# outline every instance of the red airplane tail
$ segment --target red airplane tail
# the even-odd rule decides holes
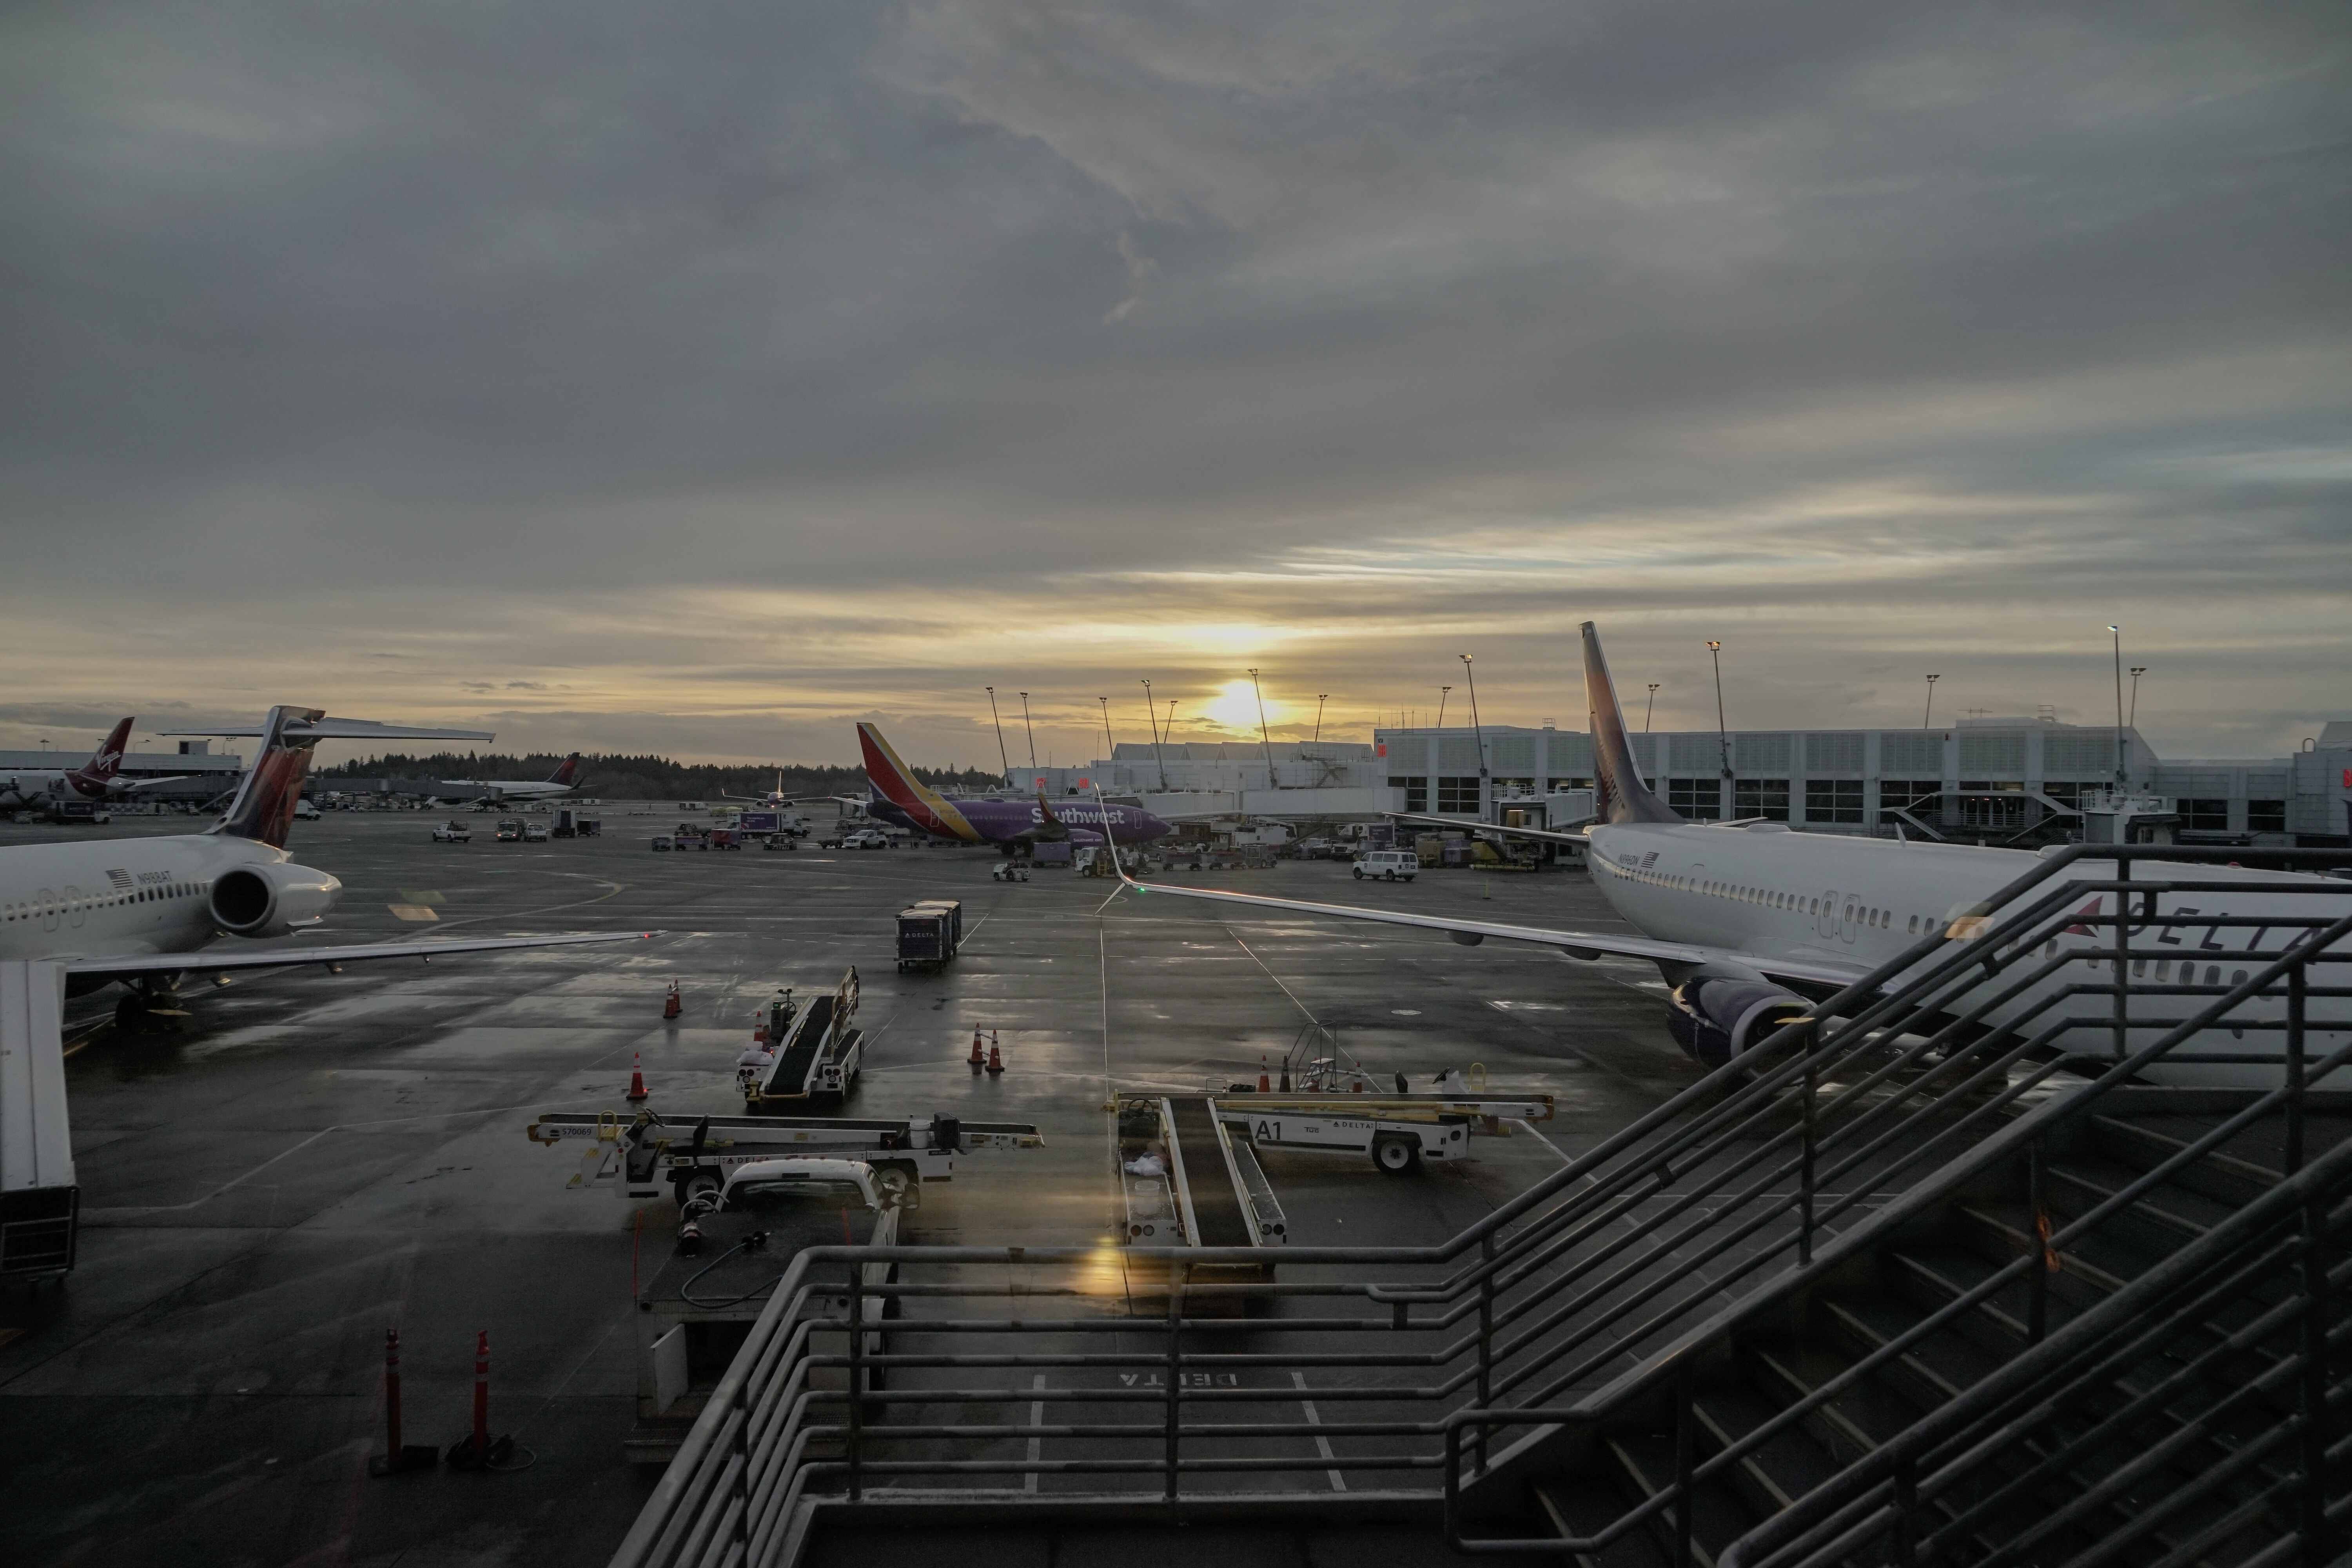
[[[325,717],[323,710],[273,706],[264,724],[259,750],[226,811],[209,832],[253,840],[283,849],[316,742],[315,736],[287,734],[288,721],[313,726]]]
[[[68,772],[65,776],[69,785],[84,796],[98,796],[105,794],[110,784],[117,776],[133,723],[133,717],[123,717],[117,724],[84,766]]]
[[[557,784],[570,786],[575,782],[581,760],[580,754],[575,752],[570,755],[555,771],[547,782]]]

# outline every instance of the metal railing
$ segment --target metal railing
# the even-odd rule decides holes
[[[1438,1247],[1283,1248],[1280,1283],[1199,1282],[1199,1271],[1267,1261],[1257,1249],[824,1247],[794,1258],[615,1558],[614,1563],[768,1563],[784,1553],[805,1500],[855,1506],[921,1495],[1023,1503],[1087,1494],[1211,1509],[1270,1485],[1327,1499],[1349,1477],[1444,1505],[1448,1536],[1469,1552],[1591,1552],[1672,1513],[1686,1542],[1692,1491],[1759,1446],[1756,1433],[1701,1461],[1685,1440],[1675,1480],[1591,1539],[1467,1539],[1463,1496],[1500,1466],[1493,1437],[1517,1427],[1575,1427],[1664,1396],[1689,1416],[1690,1369],[1703,1352],[1988,1171],[2018,1162],[2065,1121],[2217,1025],[2276,1033],[2282,1085],[2051,1238],[2067,1247],[2253,1121],[2283,1115],[2300,1131],[2306,1083],[2344,1064],[2352,1046],[2307,1063],[2310,1000],[2352,994],[2312,980],[2352,927],[2333,907],[2259,923],[2294,941],[2231,953],[2248,973],[2234,984],[2150,984],[2132,972],[2135,936],[2216,921],[2158,907],[2180,890],[2336,893],[2331,886],[2134,879],[2137,861],[2221,859],[2216,852],[2079,847],[2053,854],[1943,932],[1933,933]],[[1774,1422],[1780,1431],[1932,1329],[2031,1273],[2026,1257]],[[838,1282],[877,1261],[898,1266],[896,1283],[849,1290]],[[873,1325],[863,1314],[874,1300],[943,1310]],[[2087,889],[2116,896],[2105,918],[2074,910]],[[1024,1304],[1003,1314],[944,1315],[991,1300]],[[1993,1015],[2040,986],[2037,1005],[1996,1023]],[[1165,1310],[1131,1316],[1142,1272],[1142,1295]],[[2114,868],[2103,877],[2069,874],[2084,859]],[[2102,947],[2072,941],[2084,928],[2111,933]]]

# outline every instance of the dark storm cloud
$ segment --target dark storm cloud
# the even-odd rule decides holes
[[[1369,711],[1474,629],[1553,711],[1562,631],[1589,614],[1679,647],[1731,616],[1770,635],[1790,707],[1840,686],[1885,617],[2032,693],[2072,668],[2026,632],[2053,616],[2124,621],[2216,674],[2232,616],[2293,641],[2258,709],[2316,712],[2332,700],[2304,660],[2346,640],[2314,602],[2346,591],[2349,68],[2341,6],[1067,5],[950,0],[891,9],[702,5],[19,10],[0,26],[0,253],[12,297],[0,334],[0,487],[16,586],[67,625],[158,595],[207,629],[266,613],[363,658],[397,653],[419,702],[548,690],[573,712],[637,713],[647,691],[822,684],[828,715],[873,700],[932,710],[985,657],[1087,684],[1179,661],[1118,623],[1288,627]],[[959,585],[1024,627],[1089,626],[1018,651],[974,638]],[[210,630],[182,674],[254,687],[253,661]],[[712,612],[699,594],[789,586],[790,610]],[[2181,721],[2201,736],[2240,722],[2219,698]],[[1220,641],[1185,668],[1233,665]]]

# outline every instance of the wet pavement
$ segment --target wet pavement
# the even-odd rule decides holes
[[[1495,1087],[1554,1092],[1560,1112],[1540,1135],[1480,1140],[1473,1162],[1392,1180],[1359,1157],[1266,1151],[1294,1244],[1431,1244],[1457,1231],[1696,1076],[1666,1037],[1655,971],[1496,942],[1469,951],[1439,935],[1111,894],[1116,885],[1045,870],[1026,885],[992,882],[992,854],[965,850],[650,853],[649,834],[678,818],[605,807],[606,837],[545,844],[431,845],[426,815],[338,816],[296,826],[295,853],[345,881],[327,941],[659,928],[650,943],[285,973],[190,988],[176,1034],[74,1028],[68,1070],[85,1226],[79,1268],[64,1289],[0,1301],[0,1494],[15,1559],[33,1563],[597,1563],[616,1542],[654,1479],[622,1458],[636,1384],[632,1268],[649,1273],[675,1223],[670,1206],[565,1188],[578,1163],[522,1136],[534,1110],[618,1109],[635,1059],[666,1115],[740,1111],[731,1068],[760,1005],[779,984],[828,988],[854,963],[863,981],[866,1074],[845,1111],[1036,1122],[1045,1150],[966,1157],[950,1191],[929,1190],[908,1227],[916,1242],[1081,1246],[1108,1236],[1118,1204],[1108,1090],[1196,1090],[1254,1079],[1315,1022],[1383,1078],[1483,1063]],[[1614,923],[1581,874],[1433,873],[1405,887],[1350,882],[1344,863],[1172,878],[1268,893],[1586,929]],[[511,1433],[530,1460],[519,1473],[366,1479],[365,1459],[383,1447],[383,1336],[401,1331],[407,1441],[449,1444],[467,1429],[476,1330],[491,1335],[493,1432]],[[892,914],[930,896],[966,900],[964,953],[940,974],[894,973]],[[995,1030],[1009,1070],[992,1079],[966,1066],[972,1029]],[[70,1004],[76,1020],[104,1020],[111,993]],[[0,842],[38,841],[66,830],[5,828]],[[672,981],[685,997],[678,1021],[660,1017]]]

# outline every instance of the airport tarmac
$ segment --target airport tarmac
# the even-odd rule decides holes
[[[910,1241],[1083,1245],[1107,1236],[1118,1204],[1106,1088],[1197,1090],[1254,1078],[1318,1022],[1373,1072],[1417,1079],[1481,1062],[1496,1086],[1553,1092],[1559,1114],[1538,1134],[1480,1141],[1473,1162],[1389,1179],[1354,1157],[1268,1152],[1294,1245],[1437,1242],[1698,1076],[1667,1038],[1655,970],[1496,942],[1465,950],[1442,935],[1114,894],[1116,884],[1042,869],[1029,884],[991,881],[992,851],[650,853],[648,836],[679,817],[605,806],[603,838],[544,844],[432,845],[426,814],[336,815],[295,827],[295,856],[344,879],[334,939],[659,928],[651,943],[273,974],[187,990],[189,1018],[171,1036],[74,1028],[68,1070],[84,1225],[79,1268],[64,1288],[0,1304],[0,1488],[14,1554],[29,1563],[593,1563],[612,1550],[654,1479],[622,1458],[636,1381],[632,1275],[669,1246],[671,1208],[565,1188],[578,1161],[524,1139],[534,1111],[618,1109],[635,1058],[666,1115],[740,1111],[731,1065],[775,986],[829,987],[854,963],[863,979],[866,1073],[846,1111],[1036,1122],[1045,1149],[966,1157],[950,1192],[926,1192]],[[1589,930],[1617,926],[1581,873],[1433,872],[1404,887],[1351,882],[1344,862],[1181,877],[1182,881]],[[365,1458],[381,1449],[383,1334],[400,1329],[408,1441],[449,1444],[467,1429],[476,1330],[490,1332],[493,1428],[534,1456],[521,1473],[366,1479]],[[929,896],[966,900],[963,955],[939,974],[894,972],[892,914]],[[965,1062],[974,1026],[998,1031],[1008,1071],[975,1076]],[[186,830],[192,818],[118,824],[112,834]],[[77,1021],[109,1016],[112,992],[69,1005]],[[7,827],[0,843],[46,841],[71,829]],[[681,1019],[660,1018],[672,981],[685,997]]]

